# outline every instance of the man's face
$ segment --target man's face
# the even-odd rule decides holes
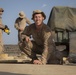
[[[45,18],[41,15],[43,14],[35,14],[34,17],[34,19],[33,19],[35,23],[37,26],[41,25],[44,19]]]

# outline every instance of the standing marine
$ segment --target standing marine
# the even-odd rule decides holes
[[[30,20],[26,17],[24,12],[22,11],[20,11],[19,16],[15,21],[14,27],[18,30],[18,42],[20,42],[21,34],[24,30],[24,29],[26,26],[26,24],[31,24]]]
[[[0,54],[3,53],[4,48],[3,45],[3,41],[2,37],[3,33],[3,30],[5,27],[2,22],[2,15],[4,11],[3,8],[0,8]]]

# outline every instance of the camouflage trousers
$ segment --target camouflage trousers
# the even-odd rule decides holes
[[[3,43],[2,35],[2,31],[0,29],[0,53],[3,53],[4,48]]]
[[[24,41],[25,42],[23,42],[19,44],[20,50],[24,52],[26,54],[31,58],[32,58],[32,60],[38,59],[36,55],[37,54],[38,54],[42,55],[44,48],[45,47],[41,45],[37,45],[34,41],[29,41],[28,43]],[[48,51],[50,51],[45,54],[44,55],[44,56],[47,55],[46,61],[44,61],[44,64],[47,60],[47,64],[62,64],[62,60],[63,56],[62,52],[61,52],[57,50],[56,49],[54,43],[53,45],[49,45]]]
[[[28,43],[24,41],[25,42],[19,43],[19,47],[21,51],[22,51],[26,54],[31,58],[34,60],[34,59],[38,59],[37,58],[36,54],[40,54],[41,55],[43,51],[43,46],[38,45],[33,41],[29,41]]]

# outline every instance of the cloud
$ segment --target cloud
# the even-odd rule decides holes
[[[42,7],[43,8],[47,6],[46,4],[43,4]]]

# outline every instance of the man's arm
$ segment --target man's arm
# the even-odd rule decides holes
[[[34,60],[33,63],[36,64],[43,65],[41,64],[45,65],[47,63],[48,53],[49,55],[48,47],[49,49],[48,45],[49,47],[49,42],[52,42],[50,41],[51,37],[50,39],[51,35],[51,32],[45,32],[44,35],[44,47],[43,52],[41,57],[42,58],[38,60]]]
[[[50,42],[51,36],[51,32],[45,32],[44,35],[44,50],[43,51],[41,60],[42,64],[46,64],[47,62],[47,58],[48,54],[49,50],[48,52],[49,45],[51,41]]]
[[[2,29],[2,31],[5,27],[5,25],[0,24],[0,29]]]
[[[18,30],[19,30],[18,19],[18,17],[15,22],[14,27]]]

